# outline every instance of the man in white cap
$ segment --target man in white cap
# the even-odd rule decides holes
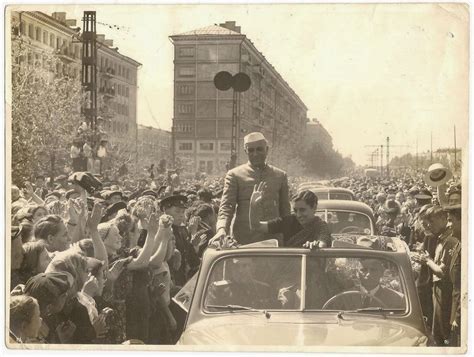
[[[287,176],[285,172],[266,163],[267,154],[269,150],[268,143],[263,134],[259,132],[253,132],[244,137],[244,147],[248,157],[248,162],[230,170],[226,175],[223,193],[220,205],[215,235],[210,242],[220,241],[230,234],[239,244],[248,244],[272,238],[277,238],[277,236],[249,230],[249,209],[250,199],[255,186],[264,181],[267,187],[262,202],[262,219],[266,221],[273,219],[290,215],[290,208]]]

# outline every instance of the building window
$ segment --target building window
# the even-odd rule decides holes
[[[180,77],[194,77],[195,75],[195,68],[193,67],[180,67],[178,73]]]
[[[179,85],[178,88],[178,93],[182,95],[190,95],[194,93],[194,86],[190,85]]]
[[[179,57],[194,57],[195,53],[195,48],[193,47],[182,47],[180,48],[179,49]]]
[[[193,104],[178,104],[178,113],[183,114],[189,114],[193,113]]]
[[[130,72],[129,69],[126,69],[126,77],[128,80],[130,76]]]
[[[193,143],[191,142],[182,142],[178,143],[178,150],[183,151],[192,151],[193,149]]]
[[[40,42],[41,42],[41,34],[42,32],[40,27],[36,27],[36,34],[35,39]]]
[[[44,44],[48,44],[48,35],[47,31],[44,31],[43,34],[43,42]]]
[[[125,89],[125,96],[128,97],[129,97],[129,89],[127,86]]]
[[[231,150],[231,143],[229,142],[221,142],[219,148],[221,152],[230,152]]]
[[[193,131],[193,126],[190,124],[177,124],[175,128],[176,132],[189,133]]]
[[[199,145],[199,149],[202,151],[214,151],[214,143],[200,143]]]
[[[61,47],[61,38],[58,37],[56,40],[56,49],[60,49]]]
[[[32,24],[30,24],[28,28],[28,36],[33,39],[34,39],[34,25]]]

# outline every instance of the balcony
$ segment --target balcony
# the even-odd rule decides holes
[[[101,87],[100,89],[99,87],[99,93],[104,95],[106,97],[112,98],[116,96],[116,92],[114,88]]]
[[[63,48],[61,49],[57,49],[56,52],[57,56],[61,59],[70,62],[76,61],[75,53],[71,51],[67,48]]]
[[[108,68],[101,67],[100,69],[100,73],[106,77],[111,77],[115,76],[115,70],[111,67],[106,67]]]

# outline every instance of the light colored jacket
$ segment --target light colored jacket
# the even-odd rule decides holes
[[[254,231],[250,231],[249,222],[249,205],[254,186],[264,181],[267,185],[262,201],[262,220],[267,221],[279,217],[283,217],[290,214],[290,209],[287,174],[283,171],[268,164],[262,169],[257,168],[247,163],[228,171],[225,180],[224,188],[219,210],[217,228],[225,228],[227,233],[232,235],[240,244],[246,244],[272,238],[278,238],[275,235],[265,234]]]

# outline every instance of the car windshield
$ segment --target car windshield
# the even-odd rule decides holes
[[[316,212],[316,215],[327,222],[330,232],[336,234],[347,233],[368,234],[372,234],[371,223],[369,217],[361,213],[350,211],[323,210]]]
[[[203,296],[204,310],[209,312],[236,311],[244,312],[264,310],[328,310],[375,313],[381,312],[400,313],[405,311],[406,303],[404,287],[396,264],[385,259],[362,257],[350,257],[342,256],[332,257],[291,255],[281,256],[257,255],[227,257],[217,262],[211,270]]]

